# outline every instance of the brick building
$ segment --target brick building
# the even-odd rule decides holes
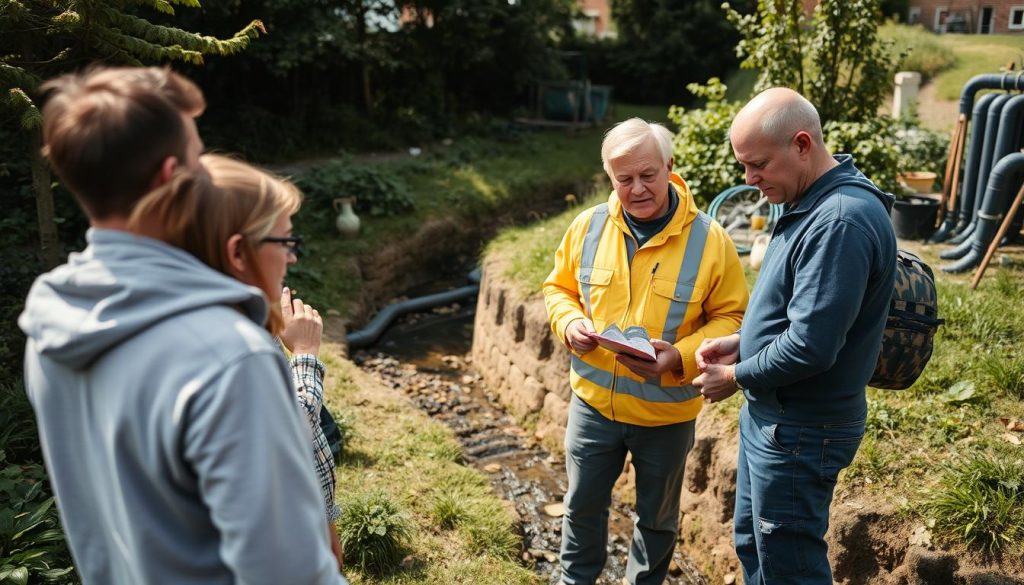
[[[909,9],[904,21],[911,24],[920,24],[929,30],[936,32],[952,32],[978,34],[1017,34],[1024,33],[1024,0],[911,0]]]
[[[614,36],[614,32],[610,26],[610,5],[608,0],[577,0],[578,15],[574,20],[574,26],[579,33],[602,38]]]

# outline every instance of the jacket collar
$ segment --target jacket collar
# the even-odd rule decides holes
[[[656,235],[648,241],[646,245],[659,245],[672,236],[680,234],[685,226],[689,224],[696,218],[698,211],[694,198],[688,186],[681,176],[673,172],[669,178],[670,188],[674,189],[679,199],[675,213],[669,223]],[[610,219],[617,228],[626,234],[631,234],[623,216],[624,211],[617,195],[613,190],[608,201]]]

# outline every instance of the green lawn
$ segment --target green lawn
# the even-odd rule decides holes
[[[939,74],[935,79],[940,97],[951,100],[958,99],[963,86],[971,78],[979,74],[998,73],[1010,63],[1016,63],[1016,69],[1020,71],[1024,54],[1024,35],[978,35],[948,34],[938,36],[941,43],[953,50],[956,58],[953,67]]]

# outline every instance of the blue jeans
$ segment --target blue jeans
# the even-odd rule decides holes
[[[646,427],[610,421],[574,394],[571,398],[565,440],[568,488],[564,498],[565,514],[563,518],[561,557],[562,582],[571,585],[591,585],[597,581],[607,558],[608,522],[612,488],[623,469],[627,451],[632,454],[632,464],[636,472],[636,510],[638,518],[635,526],[625,573],[630,583],[640,585],[659,584],[663,582],[671,560],[678,530],[681,490],[686,456],[694,444],[694,421],[655,427]]]
[[[828,526],[828,516],[838,473],[852,462],[864,434],[865,421],[819,426],[798,426],[769,423],[751,414],[745,404],[740,413],[740,442],[737,467],[736,502],[734,520],[734,542],[747,585],[832,585],[832,572],[827,558],[828,546],[824,539]]]

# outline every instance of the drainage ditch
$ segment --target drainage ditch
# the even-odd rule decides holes
[[[550,453],[517,421],[505,411],[474,369],[470,358],[474,305],[457,303],[425,313],[405,316],[384,334],[375,347],[352,354],[353,362],[388,386],[400,391],[414,404],[451,428],[461,445],[464,462],[486,472],[498,496],[514,503],[523,540],[522,561],[549,583],[558,583],[558,554],[561,535],[561,497],[566,487],[564,463],[560,457]],[[633,523],[632,508],[615,497],[611,509],[607,564],[598,584],[617,585],[624,583],[625,564]],[[666,583],[673,585],[706,585],[706,581],[689,561],[676,550]]]

